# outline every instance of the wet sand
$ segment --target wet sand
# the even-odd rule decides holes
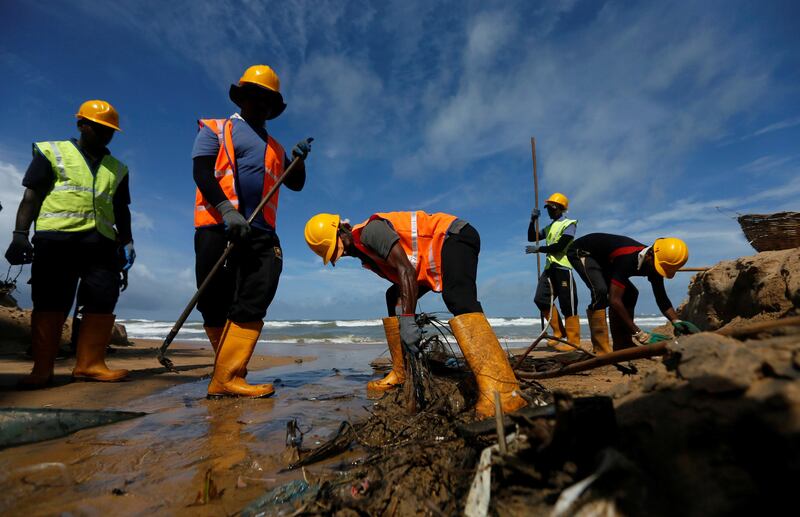
[[[260,344],[256,354],[274,354],[250,363],[268,368],[250,371],[249,382],[274,382],[277,394],[270,399],[206,401],[205,396],[207,381],[201,377],[210,371],[210,351],[178,346],[170,357],[183,369],[180,374],[134,373],[135,381],[106,386],[98,383],[75,383],[37,392],[3,392],[4,405],[125,409],[147,412],[148,416],[103,427],[83,430],[64,438],[0,450],[0,511],[5,515],[52,515],[68,512],[74,515],[132,515],[150,513],[173,515],[222,515],[234,513],[275,485],[304,476],[303,471],[279,472],[289,462],[284,456],[286,422],[295,417],[305,433],[304,447],[314,447],[332,433],[342,421],[362,417],[368,404],[364,387],[374,375],[368,363],[386,348],[379,345],[280,345]],[[195,504],[208,471],[215,486],[224,493],[205,504]],[[131,367],[126,361],[146,361],[150,369],[159,366],[152,357],[126,358],[115,353],[110,365]],[[312,467],[320,470],[343,461],[340,457]],[[67,360],[57,370],[66,377],[70,364]]]
[[[131,371],[130,380],[118,383],[71,382],[71,372],[75,362],[74,357],[58,360],[55,368],[54,386],[44,390],[20,391],[14,387],[19,378],[30,372],[32,361],[21,353],[0,355],[0,407],[42,407],[46,406],[85,409],[125,409],[128,403],[182,383],[193,382],[209,375],[213,368],[214,357],[210,345],[198,342],[173,343],[168,352],[180,373],[167,373],[156,359],[156,350],[162,343],[156,340],[134,339],[131,347],[113,347],[114,353],[107,355],[107,363],[110,368],[124,368]],[[314,356],[289,355],[293,352],[282,356],[254,354],[249,366],[251,371],[289,364],[293,364],[297,361],[313,360]]]
[[[282,472],[290,460],[285,455],[286,422],[296,418],[305,435],[303,446],[313,448],[333,433],[341,421],[362,418],[373,401],[366,399],[365,384],[377,375],[368,364],[386,351],[385,345],[341,344],[280,344],[260,343],[251,365],[250,382],[274,382],[277,394],[270,399],[206,401],[205,392],[212,361],[211,350],[176,344],[170,356],[181,370],[180,374],[164,374],[151,349],[161,343],[137,340],[137,347],[121,350],[109,358],[109,366],[132,368],[134,381],[109,385],[94,383],[74,383],[36,392],[2,391],[3,405],[119,409],[149,413],[142,418],[78,432],[65,438],[0,450],[0,510],[3,514],[32,516],[68,513],[75,515],[132,515],[150,513],[173,515],[227,515],[237,512],[268,490],[287,481],[326,472],[362,454],[358,450],[309,467],[302,471]],[[623,379],[619,372],[609,371],[595,377],[588,376],[578,381],[584,393],[604,393]],[[203,504],[197,503],[207,473],[221,495]],[[73,360],[59,361],[57,382],[66,382]],[[18,360],[0,364],[6,373],[12,365],[21,375],[29,365]],[[574,381],[547,386],[568,389]],[[537,350],[534,355],[551,353]]]

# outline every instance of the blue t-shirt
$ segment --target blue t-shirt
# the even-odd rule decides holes
[[[239,203],[239,210],[247,219],[261,200],[263,193],[265,166],[265,157],[267,149],[268,134],[266,128],[252,126],[243,119],[235,116],[232,120],[232,136],[235,153],[235,160],[237,168],[237,181],[236,186]],[[217,135],[209,128],[204,126],[198,133],[195,140],[192,152],[193,159],[199,156],[217,156],[219,149],[219,141]],[[252,226],[270,232],[275,232],[274,228],[266,222],[261,212],[253,221]]]

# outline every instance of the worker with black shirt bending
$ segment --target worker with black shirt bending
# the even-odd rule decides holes
[[[666,339],[664,335],[643,331],[634,322],[635,307],[638,299],[638,291],[629,279],[633,276],[644,276],[650,282],[658,307],[673,325],[677,334],[694,333],[700,331],[693,323],[680,320],[667,295],[664,285],[664,278],[672,278],[688,259],[688,248],[682,240],[674,237],[656,239],[652,245],[648,246],[626,236],[601,233],[592,233],[575,240],[567,252],[569,260],[591,292],[591,302],[587,311],[594,353],[607,353],[612,350],[609,344],[609,325],[613,337],[615,350],[630,347],[636,344],[650,344]],[[608,326],[606,322],[605,307],[609,307]]]

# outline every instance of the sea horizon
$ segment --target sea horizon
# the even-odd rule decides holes
[[[341,343],[384,344],[385,340],[381,318],[362,319],[313,319],[265,320],[260,342],[287,343]],[[539,333],[540,321],[539,317],[520,316],[491,316],[487,319],[500,340],[506,343],[518,343],[529,342]],[[116,320],[126,327],[129,339],[164,339],[175,322],[172,321],[132,318]],[[201,321],[194,320],[186,322],[175,339],[179,341],[208,341]],[[646,330],[665,324],[668,320],[661,315],[651,314],[636,315],[636,324]],[[584,317],[580,317],[582,337],[589,337],[588,323]],[[446,324],[450,316],[441,316],[441,323]]]

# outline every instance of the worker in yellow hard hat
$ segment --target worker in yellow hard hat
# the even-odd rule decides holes
[[[639,293],[629,279],[634,276],[645,276],[651,284],[658,307],[673,325],[677,334],[694,333],[700,331],[692,322],[680,320],[667,295],[664,285],[664,278],[672,278],[688,259],[688,248],[682,240],[673,237],[656,239],[650,247],[629,237],[602,233],[592,233],[574,240],[568,252],[568,257],[575,270],[586,284],[591,294],[591,301],[587,312],[594,352],[600,354],[611,352],[608,337],[610,325],[614,350],[630,347],[636,344],[650,344],[666,339],[663,335],[644,331],[634,323],[634,312]],[[607,326],[605,308],[610,307]]]
[[[370,382],[367,389],[382,391],[393,389],[405,382],[403,346],[412,351],[416,350],[422,339],[422,332],[415,315],[418,298],[430,291],[441,292],[444,303],[454,316],[449,323],[458,344],[476,379],[478,398],[475,409],[478,418],[494,416],[496,392],[504,412],[515,411],[526,404],[519,394],[519,385],[507,357],[484,314],[477,296],[476,276],[480,249],[480,235],[469,223],[450,214],[438,213],[429,214],[421,211],[377,212],[360,224],[354,226],[342,221],[339,215],[322,213],[310,218],[305,227],[305,239],[311,250],[322,258],[324,264],[333,264],[344,255],[358,258],[362,265],[392,283],[386,293],[388,317],[383,320],[393,368],[386,378]]]
[[[538,281],[534,301],[545,320],[550,321],[554,337],[564,339],[576,346],[580,346],[580,323],[577,314],[577,291],[572,272],[572,267],[567,257],[567,250],[575,237],[578,221],[567,218],[566,213],[569,206],[569,200],[565,195],[557,192],[551,195],[545,202],[547,212],[552,221],[537,234],[536,227],[540,213],[537,207],[532,212],[528,232],[528,242],[537,242],[543,238],[546,242],[545,246],[532,245],[526,246],[526,253],[547,253],[544,271]],[[575,349],[566,344],[553,340],[548,344],[561,352]],[[565,319],[563,325],[554,301],[558,301]]]
[[[63,325],[78,291],[82,310],[73,379],[116,382],[127,376],[127,370],[110,370],[105,363],[105,355],[115,321],[114,311],[121,287],[122,272],[132,267],[135,257],[131,228],[129,181],[128,168],[111,154],[107,147],[116,131],[120,130],[118,113],[111,104],[102,100],[88,100],[81,105],[76,115],[79,139],[35,142],[33,146],[33,158],[22,181],[26,188],[19,206],[13,238],[5,256],[11,265],[32,263],[31,278],[33,310],[31,318],[33,371],[19,382],[24,388],[39,388],[51,383]],[[32,242],[27,239],[32,224],[36,226]]]
[[[199,297],[197,307],[203,317],[205,330],[216,356],[214,373],[208,388],[208,397],[265,397],[274,393],[272,384],[249,385],[245,380],[246,369],[262,330],[263,320],[276,292],[283,261],[276,225],[280,189],[251,223],[247,222],[264,195],[274,187],[290,161],[277,139],[267,131],[266,122],[279,116],[286,108],[277,74],[267,65],[254,65],[245,70],[237,84],[230,86],[229,97],[241,110],[226,118],[200,120],[192,154],[194,180],[197,186],[194,211],[196,267],[196,278],[198,286],[205,280],[231,240],[236,245],[225,265]],[[311,138],[300,140],[290,153],[301,161],[283,183],[289,190],[302,191],[306,177],[304,160],[310,151]]]

